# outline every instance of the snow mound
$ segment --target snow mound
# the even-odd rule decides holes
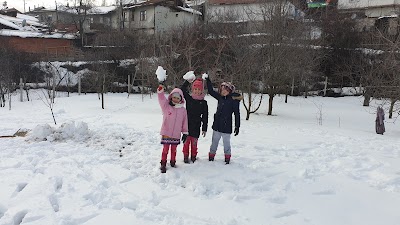
[[[57,141],[70,140],[83,141],[89,137],[89,131],[87,123],[81,122],[77,122],[71,121],[73,122],[68,122],[63,124],[58,128],[54,128],[47,124],[38,125],[34,128],[29,136],[29,140],[40,141]]]

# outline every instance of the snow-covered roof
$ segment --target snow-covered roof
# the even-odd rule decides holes
[[[4,29],[0,30],[0,36],[9,36],[25,38],[40,38],[59,39],[76,39],[77,37],[76,35],[70,34],[56,33],[50,34],[46,34],[38,32],[29,31],[15,30],[11,30]]]
[[[41,12],[49,11],[47,12],[53,12],[57,10],[59,12],[64,12],[73,14],[77,14],[78,13],[77,10],[79,8],[72,7],[68,7],[63,5],[59,5],[57,8],[57,9],[51,7],[49,8],[45,8],[35,9],[35,10],[30,12],[30,13]],[[96,15],[96,14],[100,15],[107,14],[115,10],[116,10],[117,6],[96,6],[89,9],[88,9],[87,13],[92,15]]]
[[[376,19],[390,18],[396,18],[399,16],[397,15],[391,15],[387,16],[381,16]]]
[[[17,18],[21,19],[25,19],[27,21],[39,22],[40,21],[36,18],[35,17],[24,14],[22,14],[18,13],[17,16]]]
[[[30,30],[29,26],[40,27],[47,27],[47,26],[43,24],[36,21],[31,20],[22,18],[17,16],[18,17],[13,17],[2,15],[0,15],[0,18],[4,19],[16,25],[22,29],[19,30]],[[23,23],[25,23],[25,26],[23,26]],[[23,14],[19,14],[17,15],[21,15]],[[33,18],[32,16],[31,18]]]
[[[2,17],[6,17],[4,15],[0,15],[0,24],[1,24],[14,29],[19,30],[22,28],[20,27],[15,24],[4,18]]]
[[[128,5],[125,6],[124,9],[129,9],[144,6],[153,5],[157,5],[167,1],[163,0],[152,0],[150,1],[138,1],[135,3]],[[196,10],[191,8],[187,5],[186,6],[188,7],[176,6],[169,6],[177,9],[190,13],[198,15],[202,15],[202,13]]]
[[[198,11],[191,8],[187,8],[179,6],[176,8],[182,9],[180,10],[185,11],[193,14],[202,15],[202,13]]]
[[[102,6],[98,7],[94,7],[88,10],[88,14],[97,15],[95,14],[100,15],[107,14],[117,9],[117,6]]]
[[[4,15],[0,15],[0,24],[1,24],[9,28],[5,28],[7,29],[12,29],[24,31],[38,32],[42,29],[47,27],[47,26],[38,22],[30,20],[31,18],[24,16],[17,18],[19,17],[12,17]],[[17,15],[21,15],[23,14],[19,14]],[[23,18],[28,18],[26,19]]]

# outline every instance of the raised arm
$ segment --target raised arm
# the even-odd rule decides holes
[[[159,85],[158,89],[157,87],[158,98],[159,104],[162,110],[164,110],[166,106],[167,104],[168,106],[168,101],[166,97],[165,96],[164,91],[164,87],[161,85]]]
[[[206,78],[208,93],[213,97],[218,100],[220,99],[221,95],[219,93],[215,92],[212,86],[212,83],[210,79],[208,78]]]
[[[184,97],[186,101],[186,102],[193,101],[193,99],[188,92],[187,89],[190,83],[186,80],[185,81],[181,86],[180,89],[182,90]]]

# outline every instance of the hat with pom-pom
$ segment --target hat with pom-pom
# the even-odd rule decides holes
[[[195,80],[194,80],[192,84],[192,90],[196,88],[201,90],[202,92],[204,91],[203,80],[199,78]]]
[[[222,83],[221,83],[220,87],[223,88],[221,87],[225,87],[230,90],[231,93],[235,91],[235,86],[230,82],[224,82]]]

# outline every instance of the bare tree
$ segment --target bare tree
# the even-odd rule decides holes
[[[172,86],[177,86],[183,74],[190,70],[203,70],[203,55],[205,51],[204,38],[201,26],[183,25],[165,33],[157,38],[157,46],[158,44],[163,67],[168,71],[168,83],[172,82]]]
[[[79,34],[81,42],[81,46],[84,46],[85,44],[84,40],[85,36],[86,25],[88,17],[88,12],[93,6],[93,1],[91,0],[74,0],[74,3],[72,8],[71,9],[73,20],[77,29],[79,30]]]
[[[310,30],[304,24],[302,20],[300,20],[293,14],[292,7],[288,1],[282,0],[273,0],[269,1],[265,1],[257,13],[264,19],[256,24],[260,34],[265,34],[260,36],[262,41],[259,57],[260,62],[264,62],[261,68],[262,76],[262,82],[265,88],[265,92],[269,95],[268,108],[268,115],[272,115],[273,104],[273,100],[276,95],[282,93],[287,93],[291,84],[293,83],[293,78],[300,75],[304,76],[308,75],[308,68],[304,68],[297,62],[302,61],[304,52],[311,52],[310,42],[308,38]]]

